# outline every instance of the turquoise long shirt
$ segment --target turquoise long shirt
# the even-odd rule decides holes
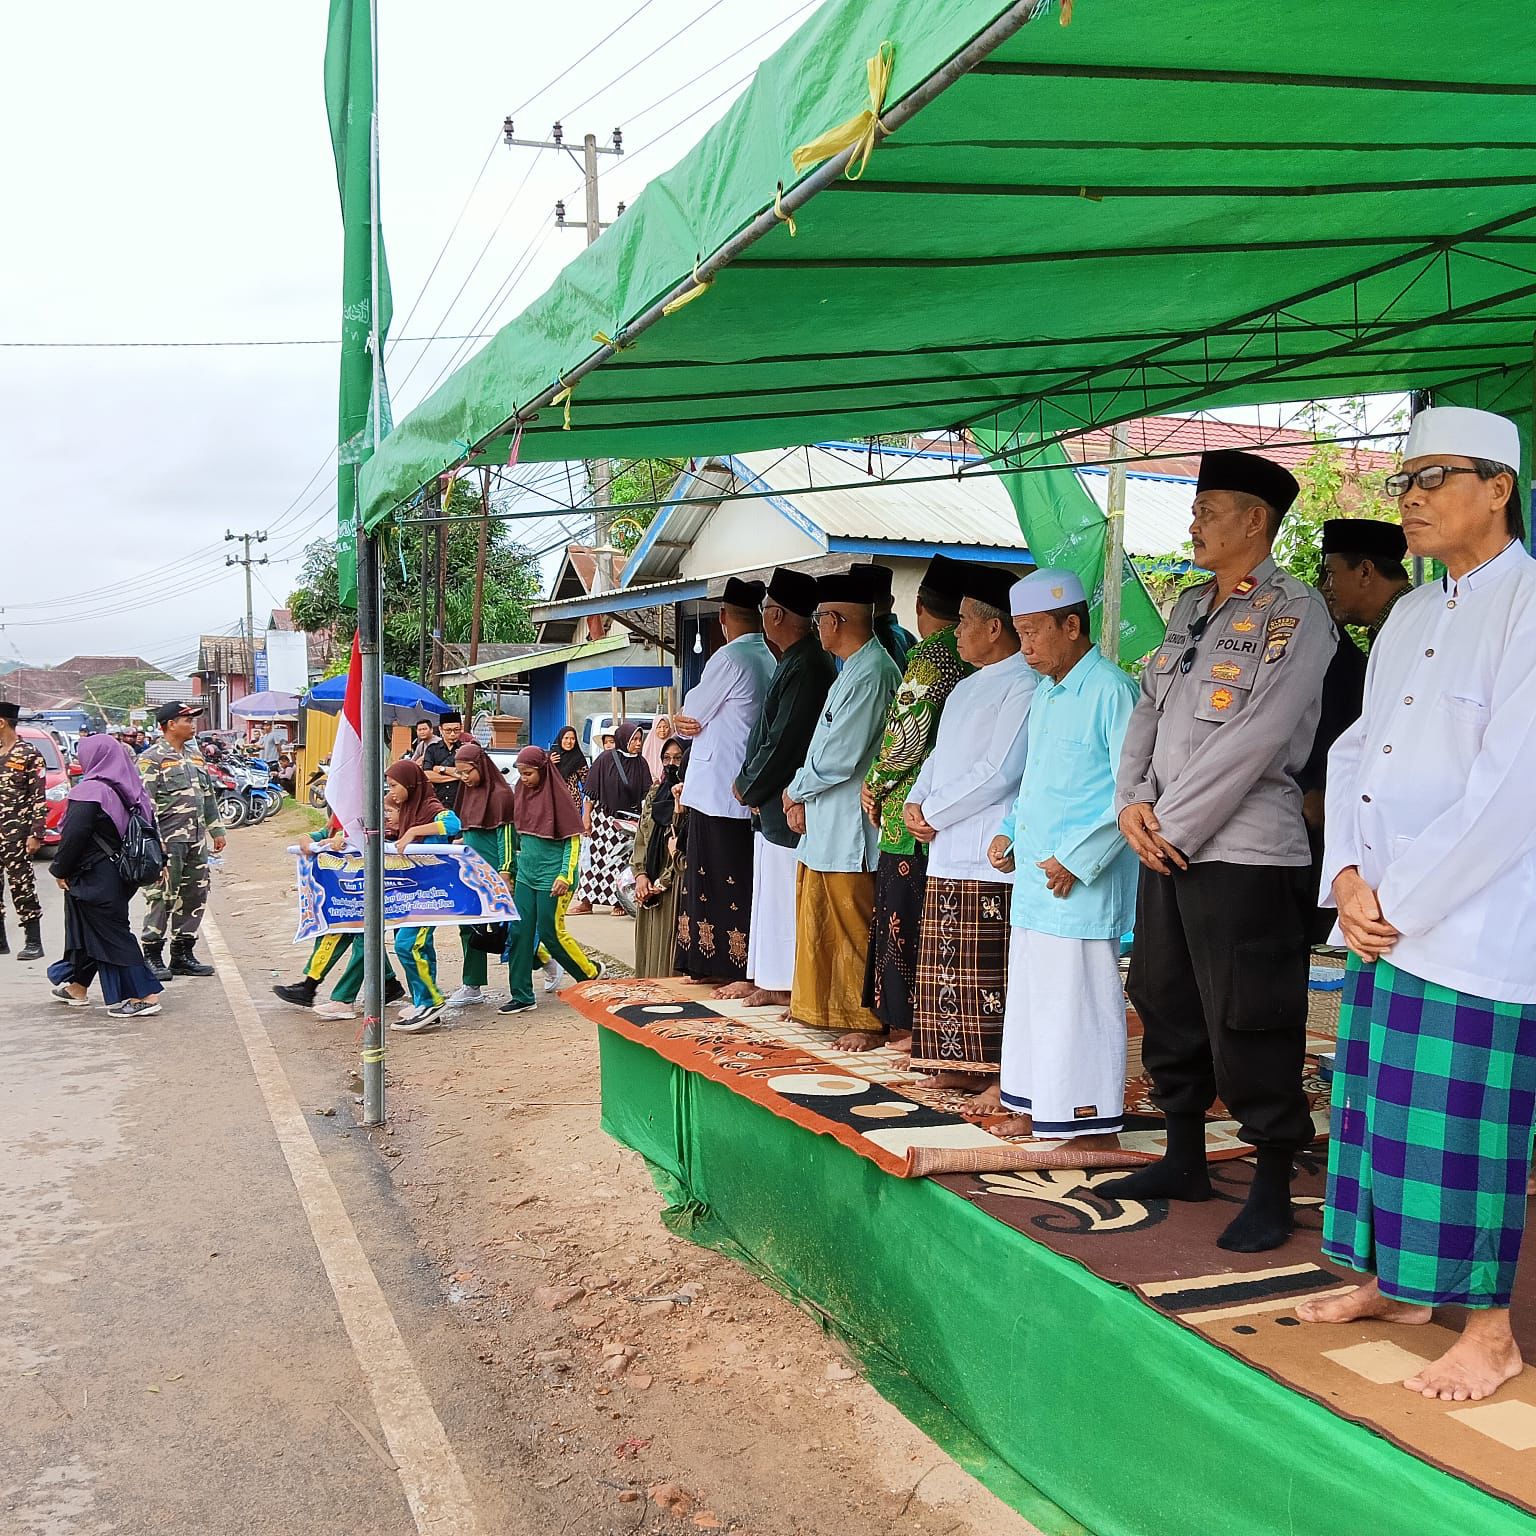
[[[876,636],[845,662],[827,695],[803,765],[786,790],[791,800],[805,805],[807,830],[798,847],[799,863],[819,873],[850,873],[874,870],[878,859],[878,832],[863,813],[860,800],[862,785],[881,743],[887,709],[903,676]]]
[[[998,831],[1015,845],[1011,916],[1013,926],[1064,937],[1096,939],[1121,938],[1133,925],[1138,862],[1119,829],[1114,806],[1116,773],[1126,732],[1138,694],[1137,684],[1095,649],[1087,653],[1058,684],[1042,677],[1030,704],[1027,760],[1018,796]],[[1037,864],[1053,856],[1078,878],[1065,899],[1051,893]]]

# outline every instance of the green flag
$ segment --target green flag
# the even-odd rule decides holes
[[[1030,473],[1002,474],[1030,551],[1037,565],[1061,567],[1075,572],[1089,595],[1095,632],[1099,629],[1103,597],[1107,518],[1070,466],[1070,461],[1057,443],[1039,447],[1023,442],[999,461],[1002,468],[1031,466]],[[1121,579],[1121,615],[1118,659],[1123,663],[1137,662],[1157,646],[1166,631],[1163,621],[1127,555],[1123,560]],[[984,453],[999,453],[1005,439],[979,430],[974,434]],[[1063,466],[1060,470],[1033,468],[1041,464]]]
[[[375,232],[370,197],[370,162],[374,100],[374,64],[369,0],[331,0],[325,59],[325,92],[343,218],[344,254],[338,437],[337,523],[339,596],[344,605],[356,606],[356,489],[359,467],[373,452],[373,424],[371,414],[374,360],[370,353],[373,262],[378,261],[379,316],[377,329],[381,351],[393,310],[381,229]],[[380,360],[380,437],[390,430],[389,402]]]

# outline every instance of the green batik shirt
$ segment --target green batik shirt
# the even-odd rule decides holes
[[[882,853],[912,855],[918,846],[903,820],[903,806],[935,741],[943,705],[956,684],[976,670],[959,657],[953,626],[938,631],[909,650],[904,678],[889,707],[879,753],[865,780],[877,803],[880,829],[879,848]]]
[[[1398,601],[1415,589],[1410,584],[1399,588],[1388,600],[1385,606],[1375,620],[1366,627],[1369,646],[1373,646],[1388,618]]]

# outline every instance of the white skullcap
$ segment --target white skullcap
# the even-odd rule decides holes
[[[1010,588],[1010,604],[1012,615],[1016,617],[1065,609],[1086,601],[1085,589],[1077,575],[1065,568],[1042,568],[1020,579]]]
[[[1413,418],[1404,448],[1404,459],[1443,454],[1489,460],[1518,471],[1522,459],[1518,430],[1513,422],[1502,416],[1482,410],[1462,407],[1437,407],[1421,411]]]

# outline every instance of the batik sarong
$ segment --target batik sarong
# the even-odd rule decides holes
[[[750,820],[712,816],[689,809],[684,868],[678,901],[675,961],[676,971],[698,980],[739,981],[746,980],[753,890],[753,833]]]
[[[881,852],[875,876],[875,901],[862,999],[889,1030],[904,1033],[912,1029],[920,930],[927,868],[927,850],[919,849],[915,854]]]
[[[1497,1002],[1424,981],[1381,960],[1369,966],[1350,956],[1341,1012],[1334,1082],[1323,1251],[1334,1262],[1377,1276],[1382,1294],[1402,1302],[1482,1308],[1508,1307],[1523,1235],[1536,1103],[1536,1006]]]
[[[1011,888],[1008,884],[943,878],[927,876],[916,981],[911,1065],[920,1069],[996,1074],[1000,1068],[1006,992]]]

